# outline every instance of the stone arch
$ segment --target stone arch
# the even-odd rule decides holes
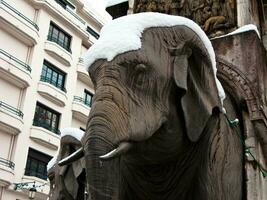
[[[224,87],[227,87],[233,91],[237,95],[236,97],[240,101],[244,101],[246,104],[249,115],[250,120],[252,121],[259,120],[263,120],[267,127],[267,122],[265,114],[263,110],[262,101],[261,103],[260,95],[257,93],[258,89],[254,87],[250,80],[245,76],[242,71],[238,69],[238,66],[234,66],[234,65],[222,59],[217,57],[217,66],[218,70],[217,75],[220,80],[224,83],[225,83]]]

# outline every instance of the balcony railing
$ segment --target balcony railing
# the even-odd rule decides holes
[[[0,157],[0,165],[8,167],[12,169],[13,171],[15,167],[15,165],[12,161],[8,160],[5,159]]]
[[[55,0],[56,2],[57,3],[64,9],[68,12],[83,24],[85,25],[85,21],[70,9],[68,8],[66,4],[62,3],[61,1]],[[71,6],[71,7],[75,8],[72,6]]]
[[[43,119],[41,119],[37,117],[37,119],[36,117],[33,121],[33,125],[36,126],[44,128],[58,135],[60,135],[60,130],[58,128],[52,127],[50,127],[52,126],[48,124],[43,121]]]
[[[99,39],[99,34],[93,30],[93,29],[88,26],[87,25],[86,31],[92,35],[97,39]]]
[[[38,31],[39,31],[39,29],[38,25],[27,17],[17,10],[10,5],[6,2],[4,0],[0,0],[0,4],[2,4],[17,15],[26,21],[30,24]]]
[[[27,64],[23,62],[17,58],[13,56],[5,51],[1,49],[0,50],[0,54],[1,54],[10,59],[11,60],[15,61],[16,63],[23,67],[23,68],[31,73],[32,70],[30,66]]]
[[[2,101],[0,101],[0,108],[2,108],[8,111],[9,112],[14,114],[22,118],[23,118],[23,114],[22,111],[19,110],[7,104]]]
[[[67,11],[79,21],[83,24],[85,25],[86,24],[84,20],[72,11],[72,10],[68,8],[64,9]]]
[[[67,92],[64,86],[59,84],[56,82],[52,80],[52,78],[44,76],[41,76],[40,80],[44,82],[50,83],[52,85],[58,88],[66,93]]]
[[[50,34],[49,36],[48,34],[47,40],[53,42],[54,42],[69,52],[72,53],[71,49],[70,49],[69,45],[67,45],[63,43],[60,42],[59,39],[54,37]]]
[[[78,96],[74,96],[74,101],[77,102],[83,103],[85,105],[91,107],[92,103],[92,101],[89,101],[83,98]]]

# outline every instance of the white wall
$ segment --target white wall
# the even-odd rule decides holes
[[[0,157],[6,159],[8,159],[9,155],[8,156],[9,152],[11,143],[12,135],[9,134],[2,131],[0,131],[1,144],[0,151]]]
[[[84,130],[86,128],[86,124],[74,118],[72,118],[72,120],[71,127],[78,128],[82,127]]]
[[[20,102],[19,103],[20,97],[21,90],[17,87],[13,85],[2,79],[0,79],[0,101],[2,101],[16,108],[19,108]]]
[[[27,58],[28,48],[25,44],[22,43],[14,37],[1,29],[0,34],[0,44],[1,44],[0,48],[4,50],[13,56],[24,62],[26,62]]]
[[[22,0],[5,0],[6,2],[18,11],[24,15],[31,20],[34,21],[35,11],[35,10],[31,5],[26,2],[28,1]]]
[[[83,45],[81,47],[81,52],[80,57],[84,57],[82,56],[87,52],[88,48]]]
[[[93,94],[94,94],[94,90],[87,85],[83,82],[79,80],[78,79],[76,86],[76,90],[75,95],[77,96],[84,97],[84,89],[85,89],[92,93]]]

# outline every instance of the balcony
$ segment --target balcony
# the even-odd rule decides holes
[[[72,16],[69,16],[71,20],[72,19],[74,21],[76,21],[76,24],[79,23],[81,27],[87,23],[80,17],[75,13],[73,9],[74,7],[71,5],[62,4],[61,1],[59,1],[55,0],[55,2],[59,5],[67,12],[66,14],[70,13],[69,14]]]
[[[0,187],[4,187],[8,186],[13,183],[14,175],[14,169],[15,165],[12,161],[8,160],[5,159],[0,157]]]
[[[7,104],[2,101],[0,101],[0,130],[4,131],[11,134],[18,134],[22,131],[23,125],[23,113],[19,110]]]
[[[37,174],[33,174],[29,175],[24,175],[22,178],[22,182],[28,182],[33,183],[34,181],[36,185],[42,185],[44,186],[38,189],[37,187],[37,192],[35,196],[35,199],[41,199],[43,200],[48,198],[49,190],[50,188],[49,181],[47,181],[47,177],[46,179],[44,176],[42,180],[42,178],[35,177],[36,175]],[[27,194],[28,194],[28,189],[23,189],[21,190]],[[25,173],[27,173],[26,171],[25,169]],[[43,179],[45,178],[45,180]]]
[[[89,86],[93,88],[94,87],[90,77],[87,70],[86,69],[84,65],[83,60],[84,59],[80,58],[78,63],[77,66],[77,71],[78,79],[80,80]]]
[[[44,123],[40,123],[39,121],[34,121],[33,125],[30,132],[30,138],[36,142],[43,145],[47,147],[55,150],[59,147],[60,143],[60,133],[58,129],[55,129],[48,126]]]
[[[40,81],[38,84],[38,93],[49,100],[58,105],[62,107],[63,107],[66,105],[67,99],[66,90],[64,87],[60,87],[55,84],[54,83],[51,79],[47,79],[46,77],[41,77]]]
[[[3,27],[8,32],[29,46],[33,46],[33,45],[37,44],[38,39],[39,37],[39,33],[38,35],[39,28],[37,24],[30,19],[28,18],[19,11],[13,7],[3,0],[1,0],[0,3],[0,26]]]
[[[67,66],[71,66],[72,60],[71,50],[68,48],[64,48],[58,44],[57,43],[52,37],[48,37],[48,39],[45,43],[45,47],[44,48],[47,52],[48,53],[57,60],[63,64]]]
[[[13,56],[5,51],[1,49],[0,50],[0,77],[17,86],[20,88],[25,88],[29,86],[31,82],[32,79],[31,74],[31,70],[30,66]]]
[[[91,104],[88,102],[86,102],[84,98],[76,96],[74,96],[74,101],[73,99],[72,107],[73,117],[84,123],[86,123],[89,115],[90,109]]]

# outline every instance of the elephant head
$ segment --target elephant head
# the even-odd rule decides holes
[[[222,106],[218,91],[220,86],[216,80],[215,59],[210,42],[200,28],[191,21],[183,18],[151,13],[143,13],[125,17],[116,20],[102,30],[100,38],[88,52],[87,57],[87,64],[95,89],[95,93],[87,125],[86,133],[82,139],[83,149],[85,157],[89,190],[93,200],[158,199],[207,199],[207,188],[202,185],[204,178],[198,177],[196,173],[217,173],[209,169],[203,160],[207,161],[209,151],[207,147],[214,129],[220,126],[221,111]],[[212,178],[204,176],[210,184],[214,181],[215,174]]]
[[[86,185],[85,162],[83,158],[69,165],[64,166],[60,167],[58,164],[58,161],[62,160],[70,155],[78,149],[81,148],[81,144],[80,139],[83,134],[83,131],[73,128],[66,128],[61,131],[62,136],[61,137],[59,150],[57,155],[49,162],[48,167],[48,175],[50,182],[50,189],[49,200],[84,200]]]

